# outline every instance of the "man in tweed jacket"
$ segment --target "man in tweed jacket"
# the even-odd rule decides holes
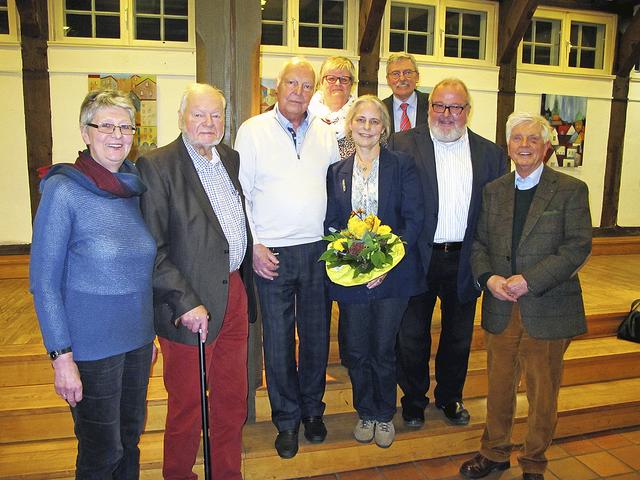
[[[512,113],[507,122],[508,152],[517,170],[488,184],[483,191],[483,202],[471,258],[472,269],[478,288],[483,288],[482,325],[486,332],[488,373],[487,418],[479,453],[461,466],[460,473],[467,478],[481,478],[496,470],[508,469],[511,446],[510,437],[515,413],[516,393],[521,373],[525,376],[529,406],[528,429],[518,460],[526,480],[542,479],[547,463],[544,453],[551,442],[557,420],[557,401],[563,365],[563,357],[571,338],[587,331],[581,289],[577,273],[590,254],[592,233],[587,187],[584,182],[546,167],[543,163],[550,145],[550,126],[543,117],[526,113]]]

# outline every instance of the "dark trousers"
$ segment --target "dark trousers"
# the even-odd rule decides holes
[[[524,374],[526,382],[526,393],[529,406],[527,424],[527,430],[521,454],[517,457],[523,471],[529,473],[544,473],[547,463],[545,452],[551,443],[557,422],[557,403],[563,368],[563,358],[571,339],[546,340],[529,337],[522,324],[519,308],[517,304],[513,308],[512,318],[506,329],[498,335],[486,332],[487,350],[488,385],[486,426],[482,436],[480,452],[486,457],[494,461],[503,462],[509,459],[512,447],[511,436],[516,407],[516,396],[521,374]]]
[[[279,266],[275,280],[266,280],[256,275],[256,279],[263,324],[263,344],[267,386],[272,412],[272,420],[279,431],[297,429],[302,418],[323,415],[325,406],[322,400],[325,388],[329,346],[330,306],[326,291],[324,265],[318,259],[326,247],[326,242],[321,241],[308,244],[270,249],[278,254]],[[296,367],[295,336],[296,327],[299,340],[298,362]]]
[[[248,327],[246,291],[238,272],[232,272],[229,278],[229,290],[225,314],[220,332],[214,341],[205,347],[207,382],[209,397],[209,429],[212,478],[228,480],[241,480],[242,429],[247,415],[247,355]],[[167,480],[189,480],[198,478],[192,470],[201,440],[201,413],[199,363],[197,346],[183,344],[159,338],[164,360],[163,378],[168,394],[168,405],[164,443],[163,478]]]
[[[398,382],[404,394],[402,401],[403,410],[411,416],[424,410],[428,403],[427,393],[430,385],[429,364],[432,340],[431,333],[432,316],[437,297],[441,302],[441,334],[435,362],[435,375],[437,384],[434,393],[436,405],[442,406],[452,402],[461,400],[467,371],[476,305],[476,301],[461,303],[458,298],[457,280],[460,251],[433,250],[427,279],[429,291],[410,299],[408,308],[402,320],[397,342],[398,374]]]
[[[395,343],[401,320],[408,303],[408,298],[391,298],[370,301],[366,303],[339,303],[345,336],[345,349],[343,353],[346,358],[353,390],[353,398],[354,406],[361,419],[385,422],[391,421],[396,411],[396,366]]]
[[[146,412],[146,399],[152,352],[152,343],[132,351],[95,361],[77,361],[83,388],[83,399],[71,411],[73,417],[75,434],[78,440],[78,452],[76,464],[76,480],[135,480],[139,478],[139,461],[140,455],[138,444],[144,427]]]

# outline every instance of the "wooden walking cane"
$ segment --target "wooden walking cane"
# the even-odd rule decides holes
[[[199,355],[200,386],[201,400],[201,408],[203,443],[204,465],[204,476],[205,480],[211,480],[211,465],[210,460],[209,437],[208,414],[208,403],[206,378],[205,355],[205,344],[201,328],[198,333],[199,339],[198,345]]]

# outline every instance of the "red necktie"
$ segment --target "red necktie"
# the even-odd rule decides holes
[[[403,102],[400,106],[402,113],[400,123],[400,131],[405,131],[410,129],[411,128],[411,124],[408,116],[407,113],[408,104]]]

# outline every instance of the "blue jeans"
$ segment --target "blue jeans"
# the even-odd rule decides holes
[[[138,443],[144,427],[146,412],[146,397],[151,365],[152,343],[138,349],[96,361],[77,361],[83,388],[83,399],[71,411],[74,421],[74,429],[78,442],[78,453],[76,463],[76,479],[89,480],[137,480],[139,476],[139,453]]]
[[[272,420],[279,431],[297,429],[302,418],[323,415],[325,406],[322,400],[324,394],[329,347],[330,303],[327,297],[324,266],[318,259],[326,247],[326,242],[321,241],[297,246],[270,248],[279,255],[278,277],[271,281],[256,276],[263,326],[263,342],[267,385],[272,413]],[[299,349],[298,362],[296,367],[295,334],[296,327],[299,339]]]
[[[352,385],[354,407],[361,419],[385,422],[391,421],[396,411],[396,355],[395,351],[396,339],[402,317],[408,305],[408,298],[389,298],[374,300],[364,303],[339,303],[340,315],[345,331],[346,349],[344,353],[346,358]]]

